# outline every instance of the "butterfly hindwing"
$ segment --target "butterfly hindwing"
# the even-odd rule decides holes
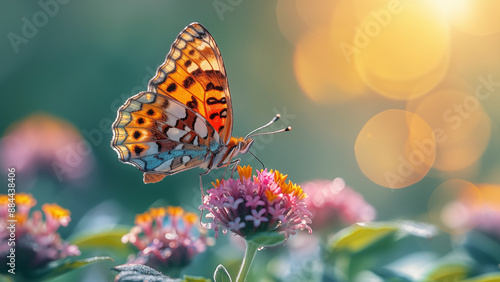
[[[149,83],[148,90],[171,97],[178,101],[205,118],[221,137],[224,143],[228,142],[231,136],[232,126],[232,109],[231,100],[225,68],[220,51],[212,36],[203,26],[197,23],[192,23],[181,32],[173,44],[165,61],[158,69],[156,74]]]
[[[132,164],[141,170],[148,173],[173,174],[197,166],[203,167],[206,156],[219,146],[220,138],[211,125],[199,114],[172,98],[155,93],[142,92],[130,98],[118,111],[118,117],[113,126],[114,130],[114,136],[112,145],[119,154],[121,161]]]

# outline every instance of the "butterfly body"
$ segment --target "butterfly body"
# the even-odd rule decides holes
[[[144,172],[144,183],[158,182],[166,176],[196,167],[209,171],[230,164],[233,158],[239,154],[247,152],[253,142],[251,138],[246,139],[231,137],[232,127],[232,108],[226,73],[220,52],[213,38],[203,26],[197,23],[192,23],[181,32],[173,44],[165,61],[158,69],[148,86],[148,91],[142,92],[128,99],[118,111],[117,119],[112,126],[113,131],[112,148],[118,153],[120,161],[133,165]]]

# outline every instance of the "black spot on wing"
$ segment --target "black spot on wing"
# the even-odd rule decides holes
[[[177,87],[178,86],[174,83],[170,83],[166,90],[168,91],[166,92],[170,92],[168,93],[175,91]]]
[[[227,108],[225,108],[220,111],[219,116],[222,118],[227,118]]]
[[[141,124],[145,123],[144,119],[141,117],[137,119],[137,123],[140,124]]]
[[[192,63],[192,61],[190,60],[188,60],[184,62],[184,66],[187,67],[189,67]]]
[[[191,98],[193,99],[186,104],[186,105],[192,109],[197,109],[198,105],[198,103],[197,99],[193,96]]]
[[[195,83],[195,79],[194,81],[193,77],[190,76],[186,78],[183,82],[183,84],[184,88],[188,89]]]
[[[199,68],[198,68],[192,72],[190,73],[194,76],[197,77],[201,75],[202,73],[201,69]]]
[[[210,82],[206,85],[206,89],[204,90],[208,91],[212,90],[223,91],[223,87],[219,85],[215,85],[211,82]]]
[[[220,100],[213,97],[209,97],[206,101],[206,102],[208,105],[219,104],[226,104],[227,102],[225,97],[222,97]]]
[[[135,145],[134,148],[134,152],[135,152],[138,157],[143,150],[144,152],[144,148],[138,145]]]
[[[207,84],[206,87],[205,91],[209,91],[214,89],[214,84],[211,82]]]
[[[148,114],[146,115],[152,116],[156,113],[155,112],[153,109],[149,109],[146,113]]]
[[[135,139],[136,139],[140,138],[142,134],[137,130],[135,132],[134,130],[133,137]]]
[[[221,80],[225,78],[225,77],[222,73],[221,71],[217,70],[206,70],[205,72],[208,77],[213,78],[219,79]]]

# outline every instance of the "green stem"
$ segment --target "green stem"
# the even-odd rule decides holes
[[[256,253],[259,247],[259,245],[251,241],[246,241],[246,249],[244,258],[240,269],[237,277],[236,282],[244,282]]]

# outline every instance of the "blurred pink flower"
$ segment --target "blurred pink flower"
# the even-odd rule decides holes
[[[15,217],[12,218],[10,213],[1,212],[0,217],[0,256],[2,259],[2,265],[5,266],[4,262],[11,247],[15,247],[16,258],[16,264],[20,270],[32,271],[42,267],[52,261],[59,260],[69,256],[76,256],[81,255],[78,247],[62,240],[57,232],[60,226],[66,226],[71,220],[69,211],[55,204],[44,204],[42,207],[45,217],[45,222],[41,211],[34,211],[29,218],[30,209],[36,205],[36,201],[31,194],[22,193],[18,193],[15,197],[16,208]],[[7,211],[11,198],[6,195],[0,195],[0,210]],[[9,244],[11,236],[10,231],[7,227],[11,225],[11,219],[15,219],[15,245]]]
[[[474,229],[488,235],[496,240],[500,241],[500,210],[492,208],[485,204],[479,204],[472,202],[468,202],[463,199],[459,199],[459,200],[448,203],[445,208],[441,216],[443,223],[447,229],[456,233],[462,233]]]
[[[500,211],[496,210],[486,207],[482,208],[484,209],[479,210],[470,218],[471,224],[475,222],[475,229],[479,231],[489,235],[499,242],[500,242]]]
[[[182,208],[170,206],[169,207],[153,208],[146,212],[136,216],[135,225],[130,232],[122,237],[122,243],[132,243],[140,250],[138,254],[130,256],[127,264],[140,264],[147,265],[155,269],[162,268],[176,268],[183,267],[189,264],[195,255],[205,251],[207,245],[212,243],[197,223],[199,218],[196,214],[185,212]]]
[[[46,114],[34,114],[21,121],[12,125],[7,129],[6,134],[0,141],[0,164],[3,168],[14,167],[17,174],[22,173],[23,177],[18,180],[24,182],[22,186],[32,186],[36,178],[38,172],[42,171],[47,172],[53,175],[60,181],[68,180],[72,181],[81,179],[89,173],[93,164],[93,159],[90,144],[84,140],[77,129],[70,124],[62,120]]]
[[[351,188],[345,185],[344,179],[336,178],[333,181],[329,180],[319,180],[303,183],[302,186],[304,190],[309,196],[306,200],[306,205],[312,214],[313,222],[313,227],[321,229],[331,227],[340,227],[337,225],[349,225],[358,222],[365,222],[374,220],[376,216],[376,210],[364,200],[363,196],[355,191]]]
[[[213,188],[208,190],[208,195],[204,196],[203,203],[198,209],[208,211],[206,218],[212,221],[205,226],[210,229],[214,229],[217,237],[220,228],[225,235],[229,230],[245,238],[264,232],[278,232],[287,238],[298,230],[306,229],[310,232],[311,215],[306,206],[305,201],[307,195],[302,191],[301,187],[291,182],[285,183],[287,176],[277,171],[269,171],[265,170],[257,171],[257,176],[251,177],[252,169],[249,165],[245,167],[238,167],[240,179],[217,180]]]

